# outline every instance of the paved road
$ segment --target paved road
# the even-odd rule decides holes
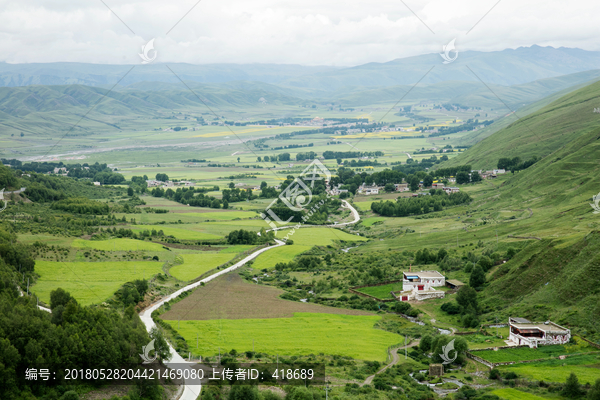
[[[394,365],[398,363],[400,357],[398,354],[398,350],[404,350],[405,348],[409,348],[414,347],[419,345],[420,340],[416,340],[416,341],[408,345],[397,348],[392,350],[392,361],[374,374],[366,378],[366,379],[360,386],[371,384],[376,375],[382,373],[389,368]]]
[[[230,272],[242,266],[264,252],[277,247],[285,245],[285,243],[278,240],[274,240],[278,243],[272,246],[261,249],[255,252],[232,266],[225,269],[202,280],[186,286],[142,311],[140,317],[148,332],[156,326],[151,316],[152,312],[156,310],[166,302],[171,300],[183,293],[199,286],[204,282],[208,282],[219,276]],[[201,389],[200,385],[193,385],[186,382],[183,392],[179,400],[196,400],[200,393]],[[172,358],[166,365],[170,365],[179,369],[188,367],[192,364],[184,359],[170,345],[170,350]]]

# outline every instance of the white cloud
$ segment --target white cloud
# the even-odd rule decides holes
[[[278,0],[259,0],[250,2],[239,0],[203,0],[166,36],[167,32],[195,5],[197,0],[171,1],[103,0],[135,34],[98,0],[82,2],[73,0],[41,1],[25,0],[13,2],[0,1],[0,60],[13,63],[70,61],[114,64],[125,63],[139,63],[138,53],[142,44],[155,37],[160,62],[217,63],[295,63],[309,65],[355,65],[373,61],[382,62],[402,57],[440,51],[443,44],[456,37],[461,50],[476,50],[489,51],[535,44],[574,47],[600,51],[600,45],[595,39],[597,29],[595,16],[600,12],[600,3],[587,1],[565,3],[561,0],[533,1],[502,0],[467,36],[466,32],[498,1],[437,0],[429,1],[403,0],[435,34],[434,34],[398,0],[383,0],[378,2],[325,0],[297,2]]]

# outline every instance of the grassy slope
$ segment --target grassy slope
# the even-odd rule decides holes
[[[538,111],[526,116],[519,115],[521,119],[478,143],[464,153],[441,166],[450,166],[464,164],[470,164],[476,168],[490,168],[495,167],[499,158],[520,156],[522,160],[535,156],[545,157],[574,140],[587,133],[598,130],[600,126],[600,119],[593,109],[598,107],[600,95],[600,82],[596,82],[588,86],[570,93],[544,107]]]
[[[170,274],[179,279],[185,281],[193,279],[218,266],[225,263],[235,257],[235,254],[227,253],[204,252],[197,254],[183,254],[182,256],[184,261],[183,264],[172,267],[169,271]]]

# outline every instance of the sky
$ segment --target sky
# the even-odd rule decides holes
[[[149,57],[156,55],[156,62],[182,62],[194,64],[221,63],[267,63],[338,66],[350,66],[373,62],[386,62],[394,59],[442,51],[442,46],[454,39],[458,50],[494,51],[530,45],[575,47],[587,50],[600,50],[598,18],[600,14],[600,1],[530,0],[435,0],[431,1],[409,0],[344,1],[332,0],[218,0],[84,0],[0,0],[0,61],[11,63],[80,62],[103,64],[139,64],[142,46],[154,38],[154,50],[148,53]]]

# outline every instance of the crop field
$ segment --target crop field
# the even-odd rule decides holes
[[[268,251],[258,256],[252,265],[253,268],[257,270],[270,269],[274,268],[277,263],[288,263],[294,259],[294,258],[302,253],[310,250],[312,246],[295,245],[288,245],[279,247]]]
[[[561,383],[565,382],[571,372],[575,373],[582,384],[588,383],[592,384],[598,379],[600,379],[600,353],[598,354],[578,355],[561,360],[557,359],[548,360],[540,362],[523,364],[516,364],[498,367],[504,371],[512,371],[521,376],[536,380]]]
[[[270,286],[260,285],[244,281],[237,273],[230,273],[219,277],[198,289],[184,299],[172,305],[171,310],[161,315],[161,319],[170,320],[245,319],[250,318],[258,319],[271,318],[292,318],[295,312],[357,315],[374,315],[368,311],[328,307],[312,303],[305,303],[285,300],[278,297],[285,291]],[[202,308],[198,306],[201,302]]]
[[[314,245],[324,246],[332,244],[336,240],[351,242],[358,242],[367,241],[368,239],[356,235],[352,235],[334,228],[302,228],[295,231],[293,235],[288,237],[293,240],[294,244],[310,246],[316,246]],[[277,238],[281,238],[287,235],[288,230],[278,231]]]
[[[490,393],[497,396],[504,400],[542,400],[546,398],[529,393],[510,388],[504,388],[500,389],[494,390]]]
[[[196,223],[215,220],[220,221],[231,221],[235,219],[244,219],[253,218],[257,216],[256,212],[238,211],[219,211],[211,212],[193,211],[195,212],[178,213],[154,214],[156,213],[128,214],[117,213],[114,215],[118,218],[122,218],[124,215],[127,220],[135,219],[137,223],[150,224],[155,224],[160,222],[175,223],[180,221],[183,223]]]
[[[100,241],[79,239],[79,238],[72,241],[72,247],[82,249],[91,249],[109,251],[136,251],[141,250],[154,252],[167,251],[162,245],[155,243],[133,239],[128,239],[124,238],[120,239],[112,239]]]
[[[147,230],[151,231],[153,229],[157,231],[162,230],[166,236],[173,236],[178,239],[185,240],[196,240],[198,241],[216,239],[220,239],[223,237],[217,235],[201,232],[193,231],[182,227],[166,225],[135,225],[130,227],[134,232],[138,233]]]
[[[184,254],[180,255],[184,260],[183,264],[173,266],[169,271],[169,273],[178,279],[185,281],[191,280],[198,277],[204,273],[234,258],[235,254],[224,252],[202,252],[204,253],[188,254]]]
[[[561,355],[576,354],[595,351],[596,349],[590,346],[580,345],[568,345],[554,345],[540,346],[536,349],[527,347],[501,349],[497,351],[491,350],[483,350],[475,352],[475,355],[493,363],[501,362],[520,361],[533,360],[557,357]]]
[[[398,282],[396,283],[392,283],[380,286],[364,287],[356,290],[363,293],[382,299],[389,299],[393,298],[390,292],[393,291],[398,291],[402,290],[402,282]]]
[[[226,349],[234,349],[239,352],[252,350],[272,354],[291,356],[323,353],[353,357],[354,359],[385,361],[387,347],[402,342],[403,338],[399,335],[373,328],[374,324],[382,318],[378,316],[366,316],[301,313],[295,313],[292,318],[242,319],[231,320],[227,319],[200,321],[180,321],[178,331],[187,341],[195,355],[212,356]],[[178,322],[174,320],[167,320],[167,322],[177,330]],[[196,344],[197,335],[202,338],[197,349]]]
[[[375,223],[382,221],[386,220],[385,219],[384,217],[370,217],[368,218],[362,219],[361,223],[365,226],[369,227],[373,225]]]
[[[100,303],[108,299],[123,283],[137,279],[149,279],[152,275],[162,272],[162,262],[141,261],[99,262],[62,262],[36,261],[36,270],[40,277],[31,290],[43,301],[49,304],[51,291],[60,287],[73,295],[81,305],[86,305]]]

